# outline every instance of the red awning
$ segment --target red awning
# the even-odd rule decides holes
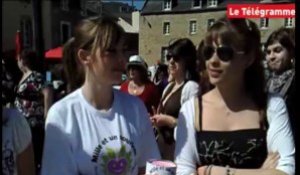
[[[62,59],[62,47],[58,47],[53,49],[48,50],[45,54],[45,58],[48,59]]]

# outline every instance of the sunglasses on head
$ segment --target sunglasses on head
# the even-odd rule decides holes
[[[228,46],[220,46],[216,48],[215,48],[212,46],[205,46],[203,49],[203,55],[205,60],[207,60],[211,59],[214,53],[216,52],[218,56],[218,58],[222,61],[227,62],[233,59],[235,53],[238,54],[244,54],[244,51],[235,51],[232,47]]]
[[[167,54],[166,57],[167,61],[169,61],[173,58],[174,61],[177,62],[181,59],[180,58],[171,54]]]

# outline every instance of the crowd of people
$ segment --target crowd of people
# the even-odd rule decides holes
[[[25,175],[40,174],[44,175],[115,174],[145,174],[146,161],[153,159],[161,159],[175,162],[177,166],[176,174],[188,175],[192,174],[203,175],[257,175],[295,175],[295,146],[294,142],[296,110],[295,104],[295,30],[290,28],[280,28],[271,33],[262,51],[260,32],[256,24],[250,20],[221,18],[212,25],[200,43],[194,43],[188,38],[181,38],[174,41],[167,48],[167,65],[158,63],[155,75],[150,78],[146,61],[139,55],[127,56],[125,31],[115,20],[108,17],[93,17],[82,20],[74,30],[74,36],[63,46],[62,69],[59,76],[63,76],[64,82],[63,88],[55,88],[45,80],[42,74],[34,70],[36,55],[33,51],[25,50],[17,56],[16,62],[21,74],[16,78],[11,71],[6,60],[2,59],[2,132],[2,171],[4,175],[13,174]],[[267,62],[267,71],[263,66],[263,61]],[[127,79],[123,80],[125,72]]]

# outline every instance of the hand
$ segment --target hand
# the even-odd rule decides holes
[[[172,117],[167,115],[161,114],[157,114],[151,117],[151,121],[153,121],[154,125],[158,127],[166,126],[173,127],[174,127],[176,123],[176,119],[175,119]]]
[[[206,170],[208,166],[202,166],[198,168],[197,169],[197,175],[206,175],[205,172],[205,168]]]
[[[267,157],[261,168],[262,169],[272,169],[276,168],[276,167],[278,163],[278,161],[280,157],[279,153],[277,152],[273,153],[275,152],[270,152]]]
[[[155,126],[155,118],[154,120],[153,116],[157,114],[157,110],[153,105],[152,108],[152,117],[151,114],[150,115],[150,120],[153,126],[154,124]]]

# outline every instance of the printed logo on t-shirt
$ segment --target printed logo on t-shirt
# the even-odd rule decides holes
[[[109,175],[124,175],[131,174],[132,170],[135,168],[133,160],[133,156],[137,155],[136,154],[136,149],[134,146],[133,142],[129,139],[125,137],[121,136],[112,136],[102,140],[100,144],[95,148],[91,162],[99,163],[103,173]],[[109,146],[109,142],[117,141],[121,141],[121,147],[116,149]]]
[[[130,151],[127,152],[125,146],[126,145],[122,145],[120,150],[116,152],[114,150],[110,148],[106,148],[107,152],[107,154],[102,156],[103,163],[101,165],[102,168],[106,170],[109,174],[115,174],[120,175],[127,174],[128,171],[131,166],[132,160]]]

